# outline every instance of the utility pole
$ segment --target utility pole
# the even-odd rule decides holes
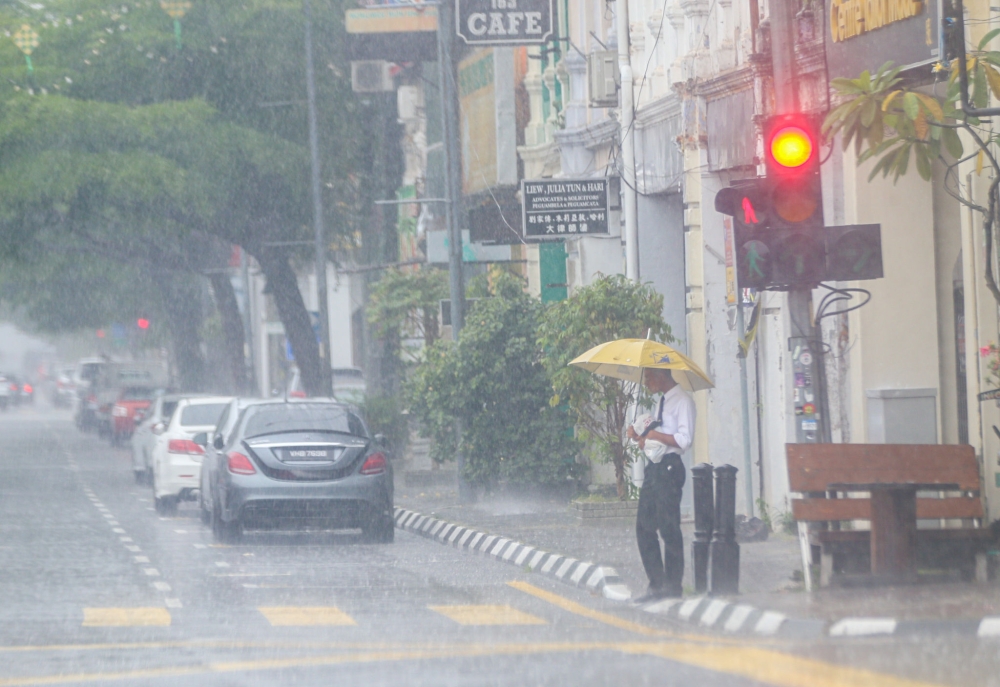
[[[325,395],[332,395],[329,341],[329,323],[327,281],[327,260],[323,205],[321,191],[321,165],[319,156],[315,77],[313,57],[311,0],[303,0],[303,9],[305,17],[305,48],[309,139],[311,159],[311,177],[315,238],[315,253],[319,319],[319,360],[321,368],[321,388]]]
[[[452,339],[457,342],[464,320],[465,301],[461,228],[463,224],[462,200],[461,165],[459,146],[460,135],[459,126],[460,117],[456,78],[456,69],[453,51],[456,36],[454,0],[443,0],[438,6],[438,56],[442,102],[443,134],[446,174],[446,215],[449,249],[449,280]],[[456,457],[458,494],[461,502],[474,501],[474,494],[464,475],[464,457],[461,452],[461,439],[463,431],[461,420],[456,417],[455,425],[457,453]]]
[[[788,291],[788,303],[791,332],[788,348],[792,361],[788,367],[791,375],[798,369],[818,392],[816,400],[819,408],[821,426],[829,427],[829,410],[818,372],[819,361],[823,358],[817,348],[817,332],[812,320],[812,291],[807,288],[796,288]],[[794,3],[790,0],[779,0],[771,4],[771,36],[776,115],[796,114],[799,110],[794,53],[795,34],[794,23]],[[809,435],[803,428],[803,423],[796,419],[796,443],[815,443],[828,441],[827,432],[813,432]],[[809,353],[804,360],[803,353]]]
[[[639,281],[639,263],[637,213],[637,199],[635,169],[633,75],[630,59],[630,41],[628,0],[616,0],[616,24],[620,74],[621,120],[622,181],[623,205],[625,228],[626,276],[630,280]]]

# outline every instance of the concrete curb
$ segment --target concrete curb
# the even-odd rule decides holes
[[[527,566],[533,571],[565,583],[599,592],[606,598],[617,601],[627,601],[631,599],[632,593],[613,568],[537,549],[523,543],[462,526],[405,509],[396,507],[394,518],[396,526],[403,530],[465,550],[476,552],[519,567]]]
[[[668,599],[641,606],[644,612],[661,615],[706,629],[732,634],[800,639],[812,639],[824,637],[847,640],[880,637],[948,636],[1000,640],[1000,617],[964,620],[900,620],[889,617],[847,617],[831,622],[818,619],[795,619],[776,611],[762,610],[750,605],[723,599],[702,596],[684,599]]]

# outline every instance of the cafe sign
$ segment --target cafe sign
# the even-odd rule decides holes
[[[856,78],[865,70],[873,72],[888,61],[905,68],[929,64],[938,61],[939,8],[941,0],[825,0],[825,29],[827,33],[825,44],[830,78]]]
[[[456,0],[456,31],[467,45],[516,45],[545,44],[553,36],[555,24],[554,0]]]

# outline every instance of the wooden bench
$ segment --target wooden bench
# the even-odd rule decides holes
[[[799,497],[792,500],[792,515],[800,525],[800,537],[808,537],[808,547],[803,540],[804,565],[811,563],[813,545],[820,548],[820,586],[827,586],[843,575],[882,573],[894,563],[905,566],[910,577],[919,569],[959,569],[966,577],[986,580],[986,549],[994,542],[989,528],[983,527],[984,509],[980,498],[980,469],[973,448],[967,445],[821,444],[787,444],[786,450],[790,490]],[[939,498],[917,497],[913,494],[939,490],[948,494]],[[852,529],[856,521],[869,521],[875,529]]]

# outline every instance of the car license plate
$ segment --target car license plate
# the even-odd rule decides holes
[[[284,459],[287,461],[301,462],[314,461],[330,461],[334,459],[335,455],[333,450],[325,448],[290,448],[284,450]]]

